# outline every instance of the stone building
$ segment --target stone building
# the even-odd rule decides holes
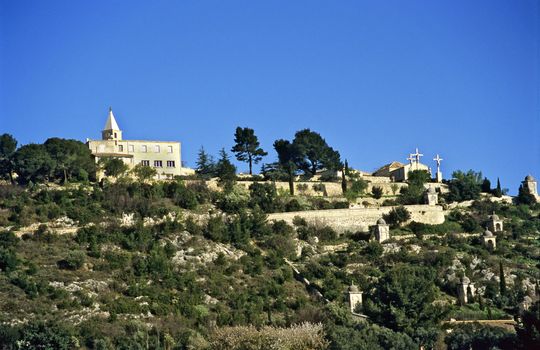
[[[377,222],[373,229],[376,240],[380,243],[381,243],[390,239],[390,231],[389,226],[382,217]]]
[[[389,177],[392,181],[397,182],[402,182],[407,180],[409,171],[424,170],[431,174],[431,169],[427,165],[420,163],[420,157],[424,156],[419,152],[417,147],[416,153],[410,154],[408,159],[410,164],[405,164],[398,162],[394,162],[385,165],[374,172],[373,176]]]
[[[425,198],[425,203],[429,205],[433,205],[433,206],[438,204],[438,195],[434,187],[429,187],[424,196]]]
[[[483,242],[484,244],[487,248],[495,250],[496,248],[496,236],[488,229],[486,229],[482,238],[483,238]]]
[[[351,313],[356,313],[355,310],[360,304],[361,307],[362,303],[362,293],[354,283],[348,288],[348,302],[350,309]]]
[[[497,214],[493,213],[490,217],[489,215],[488,225],[488,229],[492,232],[496,233],[499,232],[503,232],[503,222],[499,217]]]
[[[534,195],[537,199],[537,200],[540,198],[538,194],[537,182],[533,176],[529,175],[525,177],[524,181],[522,181],[522,185],[524,189],[527,189],[530,194]]]
[[[96,140],[87,139],[87,144],[95,158],[96,162],[103,158],[110,157],[118,158],[131,168],[138,164],[149,166],[156,169],[158,179],[171,178],[176,175],[186,175],[194,172],[192,169],[182,167],[181,158],[181,142],[171,141],[128,140],[123,139],[122,131],[118,125],[112,110],[110,108],[108,116],[104,129],[102,131],[102,140]]]
[[[468,277],[464,276],[461,280],[459,285],[458,286],[458,298],[461,304],[466,304],[469,302],[473,302],[473,299],[475,295],[476,289],[475,291],[474,283],[472,283]]]

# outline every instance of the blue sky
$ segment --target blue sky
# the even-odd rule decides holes
[[[478,169],[495,182],[497,175],[513,193],[528,172],[540,178],[540,3],[534,0],[422,1],[121,1],[16,1],[0,0],[0,132],[10,132],[23,144],[42,141],[53,136],[78,139],[99,138],[106,119],[108,107],[112,106],[125,138],[181,140],[184,160],[193,167],[201,144],[214,155],[222,146],[230,150],[236,125],[254,128],[268,154],[267,163],[276,159],[271,143],[278,138],[291,139],[296,131],[305,127],[319,132],[353,167],[369,171],[393,160],[403,161],[418,146],[428,164],[437,152],[445,159],[441,166],[446,177],[455,169]],[[248,167],[239,163],[239,171]]]

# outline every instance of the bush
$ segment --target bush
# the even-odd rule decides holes
[[[373,187],[372,190],[372,194],[375,199],[380,199],[382,197],[383,193],[383,189],[380,187]]]
[[[391,226],[394,227],[398,227],[410,219],[410,213],[404,206],[400,206],[395,208],[394,208],[387,214],[383,215],[384,220]]]
[[[86,254],[82,251],[72,251],[74,252],[70,252],[68,256],[64,259],[58,262],[58,267],[62,269],[77,270],[83,266],[85,262],[86,256]]]

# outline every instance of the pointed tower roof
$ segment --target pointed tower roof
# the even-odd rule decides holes
[[[112,108],[110,107],[107,121],[103,130],[120,130],[113,113],[112,110]]]

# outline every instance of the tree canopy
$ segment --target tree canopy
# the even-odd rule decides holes
[[[246,128],[237,127],[235,134],[235,144],[231,150],[239,161],[246,162],[249,164],[249,174],[252,175],[252,167],[253,163],[256,164],[262,159],[262,157],[267,155],[268,153],[264,151],[261,147],[257,137],[255,134],[253,129],[245,127]]]
[[[451,202],[459,202],[469,200],[474,200],[479,198],[481,191],[481,186],[483,181],[481,172],[476,172],[472,170],[465,172],[458,170],[453,173],[451,179],[448,184],[449,194],[448,192],[447,199]]]
[[[341,161],[339,152],[330,147],[325,140],[320,134],[309,129],[304,129],[296,132],[293,142],[295,148],[298,152],[298,156],[296,161],[299,169],[303,170],[305,174],[315,175],[317,171],[322,169],[335,170],[339,170],[341,167]]]
[[[17,146],[17,140],[10,134],[5,133],[0,136],[0,178],[9,178],[13,183],[12,171],[13,173],[13,156],[16,150]]]
[[[365,305],[365,312],[375,322],[390,328],[395,331],[404,332],[414,339],[418,339],[421,344],[430,344],[436,339],[437,331],[435,327],[445,314],[443,310],[432,304],[436,296],[435,271],[428,267],[399,264],[386,271],[376,284],[374,293],[367,298]]]

